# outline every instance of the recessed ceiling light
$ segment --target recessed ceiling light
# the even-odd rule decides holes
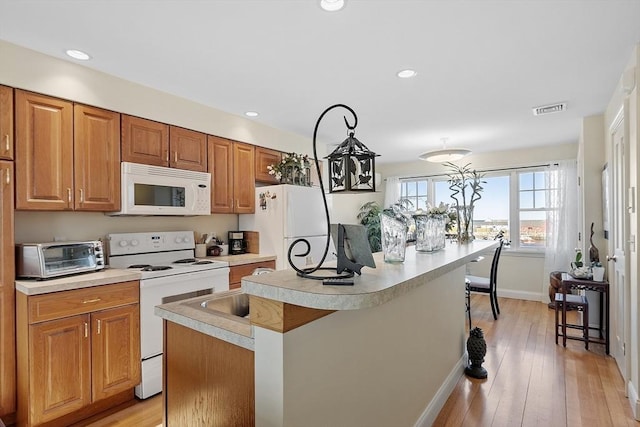
[[[406,69],[398,72],[397,75],[400,78],[411,78],[416,76],[417,74],[418,73],[414,70],[410,69]]]
[[[320,0],[320,6],[323,10],[327,11],[332,12],[338,11],[345,7],[345,0]]]
[[[73,49],[68,49],[70,50],[66,50],[66,54],[71,57],[78,60],[87,60],[92,59],[90,55],[82,51]]]
[[[249,117],[256,117],[260,114],[258,112],[252,111],[249,111],[245,112],[245,115]]]

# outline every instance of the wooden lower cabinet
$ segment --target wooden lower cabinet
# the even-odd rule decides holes
[[[17,293],[18,367],[18,426],[67,426],[133,398],[133,389],[140,381],[140,319],[138,299],[138,282],[123,283],[33,296]],[[58,312],[55,319],[49,319],[53,315],[45,312],[54,300],[66,308]],[[113,292],[123,295],[120,301],[112,301]],[[113,308],[105,307],[104,299],[108,301]],[[91,310],[92,303],[97,310]]]
[[[163,382],[164,416],[163,423],[164,427],[204,426],[208,427],[251,426],[255,425],[255,407],[254,352],[174,323],[164,320],[164,367]]]
[[[235,289],[241,287],[241,281],[242,277],[248,276],[252,274],[255,269],[260,267],[271,268],[275,269],[275,261],[264,261],[234,266],[230,266],[229,285],[229,289]]]

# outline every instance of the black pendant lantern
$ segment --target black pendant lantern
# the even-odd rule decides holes
[[[345,117],[345,123],[348,129],[348,137],[330,154],[325,158],[328,159],[329,183],[329,193],[352,192],[375,192],[375,159],[378,155],[371,151],[354,136],[354,131],[358,121],[351,127]]]

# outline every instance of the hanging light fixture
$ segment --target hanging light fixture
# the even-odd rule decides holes
[[[419,156],[419,159],[427,161],[436,163],[449,162],[459,160],[467,155],[471,153],[471,150],[460,148],[454,148],[446,149],[446,143],[449,138],[442,138],[443,148],[439,150],[436,150],[424,153]]]
[[[357,123],[357,115],[351,110],[355,120],[353,126],[348,123],[346,117],[344,118],[348,131],[348,136],[332,153],[325,157],[328,161],[329,181],[329,193],[352,192],[375,192],[375,159],[378,155],[371,151],[354,136]]]

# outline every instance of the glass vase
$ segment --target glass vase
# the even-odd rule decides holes
[[[385,213],[380,213],[381,227],[381,242],[385,262],[395,263],[396,262],[404,262],[406,249],[407,228],[404,222],[398,220],[392,216]]]
[[[433,252],[444,248],[445,242],[446,216],[442,215],[413,215],[416,223],[416,250],[420,252]]]

